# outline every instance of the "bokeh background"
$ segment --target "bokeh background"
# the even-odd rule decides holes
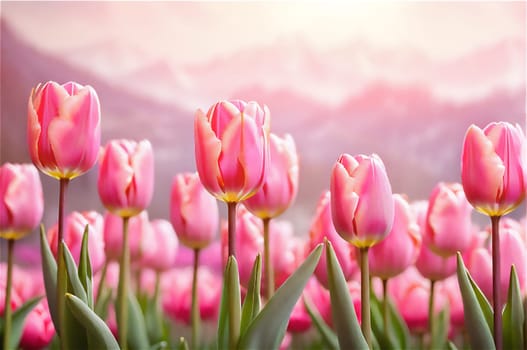
[[[460,181],[460,153],[465,130],[473,123],[482,127],[492,121],[503,120],[521,124],[525,130],[526,36],[526,3],[486,2],[482,3],[428,2],[284,2],[219,3],[215,2],[2,2],[0,6],[1,40],[1,127],[0,162],[30,162],[26,141],[27,102],[31,87],[51,79],[61,83],[71,80],[94,86],[101,100],[103,143],[114,138],[148,139],[153,143],[156,162],[156,190],[150,210],[150,218],[169,218],[169,194],[173,176],[178,172],[194,170],[193,120],[196,109],[206,109],[220,99],[241,98],[267,104],[272,112],[272,131],[279,134],[291,133],[296,140],[301,162],[299,197],[284,217],[293,221],[297,234],[306,234],[320,193],[328,187],[331,167],[340,153],[378,153],[385,162],[394,192],[405,193],[412,199],[426,199],[437,181]],[[67,201],[69,210],[102,209],[96,190],[97,168],[72,182]],[[48,226],[56,222],[58,182],[42,175],[46,204],[44,221]],[[520,217],[525,211],[523,206],[515,215]]]

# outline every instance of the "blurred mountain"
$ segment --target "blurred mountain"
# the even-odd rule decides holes
[[[489,55],[477,69],[471,66],[475,60],[468,56],[441,65],[415,51],[393,53],[369,48],[366,44],[356,43],[337,52],[318,53],[300,40],[287,40],[260,49],[255,48],[193,66],[175,66],[162,59],[149,57],[140,51],[132,51],[129,65],[123,68],[118,59],[127,55],[127,49],[114,49],[109,43],[101,46],[107,53],[97,53],[99,64],[89,65],[91,49],[82,57],[78,54],[55,56],[38,51],[21,40],[2,19],[1,130],[1,161],[29,161],[26,140],[27,99],[33,86],[50,79],[60,82],[72,80],[95,87],[101,101],[103,142],[114,138],[149,139],[153,143],[156,160],[156,190],[150,212],[152,217],[168,217],[169,192],[173,176],[180,171],[194,171],[193,123],[194,109],[205,109],[221,98],[240,98],[268,104],[272,115],[272,130],[279,134],[290,132],[296,141],[301,163],[300,187],[297,203],[283,216],[294,221],[298,233],[306,234],[320,193],[329,187],[330,169],[340,153],[378,153],[385,162],[394,192],[405,193],[412,199],[426,198],[437,181],[459,181],[460,155],[464,133],[470,124],[484,125],[497,119],[524,124],[525,88],[525,64],[516,55],[524,56],[517,46],[525,45],[514,41],[480,52],[473,55]],[[96,169],[73,181],[67,207],[78,209],[102,209],[95,191],[97,173]],[[54,222],[57,182],[41,176],[45,185],[47,224]],[[469,99],[448,99],[437,91],[438,81],[467,94]],[[481,85],[487,86],[484,94],[470,94]]]

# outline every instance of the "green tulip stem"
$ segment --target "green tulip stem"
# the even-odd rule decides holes
[[[368,253],[369,247],[363,247],[359,249],[360,262],[361,276],[361,315],[362,319],[361,326],[362,331],[368,345],[368,348],[371,349],[371,325],[370,302],[370,284],[368,258]]]
[[[492,241],[492,252],[493,286],[493,300],[494,322],[494,342],[497,350],[502,350],[502,317],[500,285],[500,251],[499,228],[499,223],[501,216],[491,216],[492,232],[491,231]]]
[[[266,299],[269,300],[273,296],[275,287],[274,284],[274,270],[270,252],[270,238],[269,236],[270,218],[262,219],[263,225],[264,249],[264,268],[266,276],[265,280],[266,286],[265,285],[266,295]]]
[[[59,197],[58,220],[57,259],[57,309],[59,329],[57,333],[61,339],[60,344],[60,349],[65,350],[66,344],[65,338],[67,337],[66,332],[66,322],[65,318],[66,313],[65,306],[65,295],[67,291],[67,273],[65,263],[63,256],[63,247],[61,243],[63,242],[65,203],[65,196],[69,182],[69,179],[65,178],[61,178],[59,184]]]
[[[97,287],[97,292],[96,296],[98,301],[101,296],[101,294],[103,290],[105,284],[105,280],[107,272],[108,264],[108,260],[105,260],[101,271],[98,288]]]
[[[192,336],[191,349],[195,350],[199,348],[199,341],[200,319],[199,307],[198,292],[198,279],[199,257],[200,249],[196,248],[194,251],[193,272],[192,289],[191,319],[192,329]]]
[[[429,296],[428,313],[428,325],[430,336],[430,345],[434,344],[434,339],[435,335],[434,328],[434,308],[435,286],[435,280],[430,280],[430,292]]]
[[[236,250],[235,252],[236,243],[235,239],[236,225],[236,212],[237,202],[229,202],[227,203],[228,207],[228,256],[236,256]]]
[[[123,217],[123,229],[122,250],[120,260],[120,269],[118,286],[117,297],[118,309],[117,322],[120,348],[123,350],[127,350],[127,330],[128,292],[129,276],[130,254],[128,243],[128,229],[129,217]]]
[[[384,279],[382,279],[383,295],[383,327],[385,334],[388,334],[388,322],[389,310],[388,305],[389,307],[388,296],[388,278]]]
[[[8,239],[7,276],[5,296],[5,301],[4,320],[5,318],[4,326],[4,330],[3,349],[10,349],[10,340],[12,320],[11,299],[12,277],[13,254],[15,239]]]

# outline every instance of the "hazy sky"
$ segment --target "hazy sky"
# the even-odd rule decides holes
[[[301,38],[321,50],[339,46],[351,41],[364,41],[383,47],[410,47],[422,50],[426,54],[442,59],[458,56],[480,46],[492,43],[505,38],[525,38],[525,18],[526,12],[524,3],[486,2],[482,3],[472,2],[459,3],[451,2],[372,2],[296,2],[234,2],[229,3],[207,2],[86,2],[82,3],[64,2],[2,2],[1,13],[22,35],[44,48],[54,51],[67,51],[103,41],[117,40],[123,44],[129,44],[158,56],[171,56],[173,60],[180,62],[202,61],[218,54],[225,54],[243,47],[269,43],[279,39]]]

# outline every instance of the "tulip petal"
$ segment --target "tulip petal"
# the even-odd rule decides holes
[[[195,144],[196,166],[202,183],[207,190],[216,196],[222,193],[224,185],[219,166],[219,159],[222,148],[221,142],[216,136],[209,123],[205,114],[200,110],[196,111],[195,124]]]

